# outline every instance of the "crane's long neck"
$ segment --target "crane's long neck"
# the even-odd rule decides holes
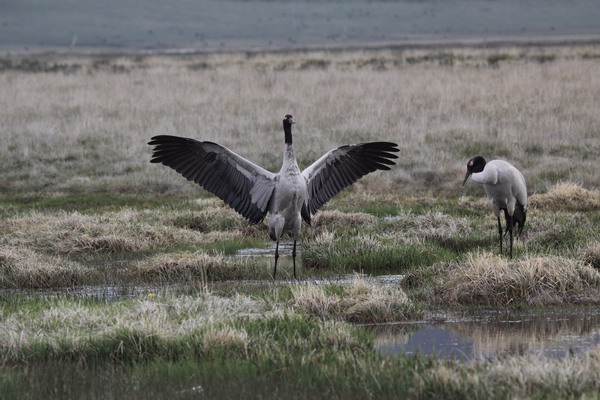
[[[285,144],[291,146],[292,144],[292,133],[291,128],[292,124],[285,121],[284,120],[283,125],[285,137]]]
[[[285,145],[283,157],[283,163],[282,170],[287,170],[290,168],[298,169],[297,163],[293,147],[292,140],[292,135],[291,126],[292,124],[284,122],[283,126],[285,135]]]

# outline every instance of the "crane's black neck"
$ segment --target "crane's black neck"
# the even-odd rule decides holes
[[[291,130],[292,124],[286,120],[283,121],[283,125],[285,136],[285,144],[291,145],[292,143],[292,132]]]

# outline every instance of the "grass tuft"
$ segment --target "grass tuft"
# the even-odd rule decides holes
[[[589,243],[586,247],[583,248],[583,258],[585,262],[587,262],[595,268],[600,270],[600,241],[594,241]]]
[[[600,209],[600,191],[596,190],[589,190],[584,188],[578,184],[570,182],[559,182],[550,188],[546,193],[531,195],[530,203],[533,208],[547,210],[591,211]]]
[[[313,226],[317,229],[323,228],[332,229],[343,227],[367,229],[374,226],[377,222],[377,218],[372,215],[364,213],[346,213],[336,210],[329,211],[323,211],[316,215]]]
[[[558,304],[570,301],[588,301],[594,303],[600,302],[600,273],[584,262],[557,256],[536,256],[512,261],[500,256],[482,253],[468,255],[465,260],[449,263],[447,276],[440,278],[439,285],[440,301],[453,304],[499,304],[503,305],[516,304]]]
[[[419,312],[404,292],[400,288],[384,287],[369,283],[362,279],[357,278],[347,287],[343,287],[342,293],[332,293],[322,286],[314,285],[298,285],[292,288],[294,308],[298,311],[312,315],[324,320],[338,319],[356,323],[377,323],[406,320],[418,316]]]
[[[268,271],[260,261],[249,258],[234,258],[225,256],[221,253],[208,254],[201,251],[191,253],[172,253],[156,255],[136,263],[132,272],[139,278],[146,280],[170,282],[174,281],[181,282],[197,281],[203,284],[208,280],[217,281],[237,279],[268,278]]]
[[[30,249],[24,248],[17,248],[9,246],[0,248],[0,287],[7,288],[31,288],[67,287],[80,284],[86,280],[93,272],[90,268],[69,260],[56,256],[42,255]]]
[[[170,223],[164,223],[171,213],[165,209],[137,211],[139,210],[124,209],[117,212],[108,212],[89,215],[62,212],[48,213],[32,212],[28,215],[20,216],[5,220],[3,225],[13,233],[0,238],[0,244],[33,248],[39,251],[57,254],[79,255],[146,252],[153,251],[158,247],[210,246],[219,243],[245,238],[245,232],[237,230],[225,231],[216,230],[205,233],[196,230],[175,226]],[[248,240],[253,241],[252,236]]]

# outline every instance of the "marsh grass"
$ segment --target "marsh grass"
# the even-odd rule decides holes
[[[591,265],[595,268],[600,270],[600,242],[596,240],[587,244],[584,248],[580,250],[583,260]]]
[[[150,299],[141,298],[117,302],[84,302],[66,299],[49,299],[44,302],[38,302],[3,315],[1,320],[0,353],[4,364],[38,361],[67,360],[90,362],[118,360],[127,364],[158,359],[171,360],[204,359],[208,361],[217,359],[262,360],[277,362],[311,353],[311,358],[331,357],[336,352],[365,352],[370,344],[353,326],[335,321],[319,321],[289,309],[285,304],[275,304],[241,295],[229,298],[217,296],[205,291],[193,296],[158,295]]]
[[[85,266],[58,256],[49,256],[37,253],[30,248],[0,247],[0,287],[5,288],[25,288],[29,289],[79,285],[89,280],[96,273],[90,268]]]
[[[55,213],[43,212],[34,212],[14,218],[10,218],[1,222],[0,228],[11,232],[11,235],[4,235],[0,240],[5,245],[29,247],[40,251],[54,254],[79,255],[102,253],[126,253],[147,252],[157,248],[192,246],[217,248],[225,242],[239,241],[238,247],[254,243],[251,239],[245,239],[248,230],[255,229],[250,227],[242,231],[235,229],[236,225],[245,223],[232,212],[228,211],[224,220],[237,218],[236,224],[228,225],[233,229],[223,230],[210,230],[203,232],[172,223],[173,218],[176,222],[179,215],[184,215],[190,211],[172,212],[168,209],[143,210],[121,209],[120,211],[99,213],[90,215],[60,211]],[[218,213],[213,219],[220,220]]]
[[[454,365],[446,363],[435,363],[423,372],[416,384],[418,388],[417,393],[425,389],[430,392],[440,392],[450,397],[454,396],[463,397],[477,397],[487,395],[496,398],[510,397],[515,398],[545,397],[568,398],[572,397],[593,398],[600,387],[598,379],[599,375],[597,369],[590,370],[586,368],[596,368],[599,362],[598,353],[599,348],[582,357],[568,357],[560,360],[535,356],[521,357],[511,357],[495,362],[484,361],[474,362],[463,368],[458,368]]]
[[[531,196],[531,205],[534,209],[551,210],[556,211],[560,210],[579,211],[595,211],[600,210],[600,191],[587,189],[578,184],[570,182],[559,182],[549,188],[547,192],[538,194]]]
[[[439,280],[439,300],[452,304],[495,304],[499,305],[520,304],[560,304],[565,302],[584,301],[598,302],[600,298],[600,273],[589,265],[577,260],[556,256],[527,256],[521,259],[510,261],[505,258],[484,253],[470,254],[463,260],[448,264],[447,276]]]
[[[342,227],[350,229],[355,228],[353,229],[359,228],[362,230],[369,230],[374,228],[374,226],[377,222],[377,218],[372,215],[364,213],[347,213],[336,210],[327,210],[317,214],[315,218],[314,217],[313,227],[318,230],[324,229],[329,230]]]
[[[278,318],[282,313],[281,309],[267,309],[262,302],[243,296],[224,298],[205,293],[198,296],[166,296],[117,302],[89,303],[64,299],[59,299],[38,303],[37,307],[3,316],[1,323],[3,332],[0,339],[0,351],[5,362],[14,361],[56,359],[90,360],[115,358],[129,362],[160,357],[173,358],[184,358],[187,350],[193,353],[207,351],[205,344],[219,345],[218,341],[213,340],[218,330],[221,323],[230,323],[237,318]],[[205,342],[204,333],[210,325],[209,335]]]
[[[256,55],[234,54],[144,57],[143,64],[125,56],[108,59],[107,64],[126,65],[128,73],[92,68],[63,73],[42,70],[34,74],[13,69],[0,72],[0,108],[3,121],[0,132],[5,144],[0,151],[0,187],[11,193],[161,193],[187,195],[198,193],[198,188],[169,169],[148,163],[150,156],[149,137],[159,134],[173,134],[220,142],[256,163],[276,172],[280,166],[278,147],[265,149],[262,143],[282,140],[280,121],[283,114],[291,111],[297,118],[296,140],[300,162],[305,167],[329,149],[352,142],[391,140],[402,144],[397,167],[361,181],[360,188],[378,192],[438,192],[463,193],[460,182],[466,160],[481,151],[487,158],[505,158],[515,163],[526,175],[530,191],[542,191],[558,179],[581,182],[586,187],[599,187],[600,181],[594,161],[599,158],[597,140],[600,124],[596,104],[599,83],[594,73],[599,58],[582,55],[599,52],[596,45],[541,48],[392,50],[344,52],[323,51]],[[76,57],[63,62],[94,65],[94,60]],[[540,53],[556,56],[544,64],[530,55]],[[497,62],[488,63],[495,53],[503,55]],[[465,190],[477,194],[479,189],[472,185]],[[203,62],[207,68],[189,68]],[[452,66],[439,60],[454,59]],[[394,206],[384,212],[394,213]]]
[[[297,285],[292,287],[293,307],[297,310],[324,320],[336,319],[357,323],[379,323],[412,319],[418,317],[421,313],[401,289],[392,287],[384,287],[369,283],[362,279],[356,277],[349,285],[342,288],[341,292],[337,293],[318,285]]]
[[[198,275],[203,268],[191,266],[190,261],[195,253],[221,259],[220,268],[210,268],[211,280],[246,279],[267,279],[273,258],[227,258],[243,248],[258,248],[268,246],[266,224],[249,225],[238,215],[214,198],[201,198],[164,206],[157,198],[155,208],[140,208],[120,207],[120,198],[113,204],[108,202],[97,212],[84,214],[59,210],[32,211],[24,209],[0,221],[0,242],[4,247],[28,251],[47,266],[54,265],[57,272],[66,261],[75,270],[89,261],[128,259],[132,261],[125,274],[138,281],[168,282],[183,281]],[[417,269],[462,258],[466,254],[480,250],[497,251],[496,222],[486,199],[463,196],[453,200],[422,196],[407,198],[405,202],[397,195],[362,192],[344,194],[315,216],[312,228],[305,227],[300,246],[303,267],[307,275],[328,276],[357,272],[370,273],[418,273]],[[555,255],[594,262],[593,240],[599,216],[593,206],[589,211],[532,206],[525,233],[515,244],[515,255]],[[351,212],[352,202],[360,209],[365,204],[382,204],[382,208],[404,203],[394,214]],[[64,281],[47,279],[47,285],[70,286],[75,282],[64,273]],[[18,287],[20,280],[14,275],[4,275],[5,287]],[[575,186],[576,192],[593,199],[599,192]],[[546,197],[557,192],[552,188],[549,193],[533,194],[532,203]],[[452,211],[452,201],[456,208],[475,209],[473,214]],[[60,197],[55,197],[56,204],[62,204]],[[91,282],[95,279],[85,279],[76,282]]]
[[[442,248],[431,244],[403,242],[395,243],[373,235],[333,236],[327,238],[325,233],[303,242],[302,255],[303,265],[310,269],[324,269],[335,273],[346,274],[354,272],[377,273],[399,273],[408,269],[429,264],[448,255]]]
[[[102,192],[96,193],[81,193],[75,194],[53,193],[45,193],[43,194],[39,193],[24,194],[17,196],[0,195],[0,215],[2,215],[1,210],[5,207],[13,208],[10,213],[6,213],[7,218],[16,212],[33,210],[40,211],[56,211],[77,212],[83,214],[95,214],[100,212],[117,211],[127,208],[139,210],[149,208],[154,208],[162,206],[175,208],[188,205],[189,201],[184,198],[140,195],[124,194],[114,194]]]
[[[271,260],[269,259],[268,268],[262,260],[256,260],[249,258],[239,258],[227,257],[221,253],[209,254],[203,251],[189,253],[178,253],[160,254],[135,263],[131,271],[132,275],[143,281],[176,282],[199,282],[250,279],[266,279],[270,277]]]
[[[11,68],[0,73],[0,137],[0,189],[9,194],[0,197],[0,282],[10,288],[58,287],[84,283],[99,270],[81,260],[130,256],[125,273],[142,282],[194,282],[193,288],[172,293],[164,288],[151,297],[105,301],[58,296],[0,295],[0,357],[3,364],[0,397],[16,398],[34,388],[50,395],[67,386],[84,397],[90,393],[73,388],[73,376],[79,377],[101,397],[112,384],[137,397],[139,387],[163,397],[195,397],[189,390],[200,385],[206,395],[262,397],[425,398],[498,398],[593,397],[598,391],[598,349],[583,357],[552,360],[533,357],[464,364],[404,357],[389,359],[373,352],[371,336],[348,324],[415,319],[428,307],[451,306],[464,307],[596,302],[600,295],[596,243],[600,178],[597,167],[600,122],[597,110],[597,46],[533,48],[288,53],[253,56],[238,54],[109,58],[106,64],[119,67],[96,68],[93,60],[78,56],[64,62],[83,65],[69,70]],[[295,138],[302,168],[331,148],[354,141],[389,140],[402,144],[397,165],[389,172],[370,175],[339,195],[321,210],[301,244],[305,278],[352,273],[407,273],[399,288],[357,280],[349,285],[267,285],[273,261],[227,258],[240,247],[259,247],[267,241],[265,224],[250,226],[239,216],[168,168],[149,164],[150,148],[145,144],[154,134],[174,134],[216,141],[274,172],[280,168],[280,152],[263,144],[281,141],[280,117],[290,111],[298,120]],[[476,185],[460,186],[466,160],[480,152],[487,158],[504,158],[516,164],[525,174],[532,197],[526,237],[517,243],[513,261],[487,253],[497,250],[495,220],[482,189]],[[213,281],[230,280],[225,296],[205,290]],[[108,366],[91,378],[79,371],[96,365]],[[245,290],[240,278],[265,280]]]
[[[386,358],[367,351],[363,346],[369,340],[344,328],[345,324],[327,324],[328,328],[312,330],[312,335],[304,336],[320,343],[310,349],[300,344],[304,341],[290,331],[292,320],[280,320],[277,325],[272,321],[257,322],[251,329],[244,331],[234,328],[218,331],[214,334],[218,339],[212,349],[223,348],[221,352],[209,353],[204,359],[156,360],[130,364],[49,362],[27,364],[17,369],[2,368],[4,378],[0,383],[0,395],[24,398],[54,393],[58,390],[76,397],[101,397],[106,395],[106,387],[110,387],[112,392],[128,397],[162,398],[172,396],[179,398],[195,398],[199,395],[218,398],[242,395],[264,398],[366,398],[370,397],[383,398],[479,398],[487,396],[494,398],[594,398],[600,387],[598,348],[584,356],[559,359],[542,358],[538,356],[509,357],[494,361],[460,363],[415,357]],[[252,336],[251,332],[262,332],[271,344],[268,348],[270,354],[252,355],[252,339],[247,349],[249,357],[233,357],[239,350],[243,354],[247,335]],[[287,340],[294,345],[285,353],[277,351]],[[304,320],[304,325],[310,332],[311,320]],[[331,339],[338,346],[327,347]]]
[[[331,269],[341,273],[357,272],[378,273],[397,273],[445,259],[451,259],[470,249],[491,245],[492,237],[472,229],[467,218],[449,215],[438,211],[429,211],[422,214],[400,211],[396,215],[377,217],[369,214],[355,213],[331,212],[327,211],[324,216],[333,220],[329,223],[318,222],[309,236],[302,243],[304,265],[308,268]],[[367,234],[363,233],[366,228],[374,233]]]

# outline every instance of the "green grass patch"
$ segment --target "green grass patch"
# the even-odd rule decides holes
[[[303,251],[302,257],[305,268],[325,269],[332,272],[346,274],[354,272],[384,274],[398,274],[413,268],[428,265],[445,258],[455,258],[453,252],[442,247],[431,244],[409,243],[387,244],[376,245],[370,248],[362,242],[364,238],[359,239],[345,238],[333,244],[321,246],[317,243],[308,245]]]
[[[24,211],[28,210],[51,211],[63,210],[70,212],[75,211],[86,214],[92,214],[103,212],[118,211],[125,208],[142,209],[164,207],[180,207],[189,200],[180,198],[156,196],[123,194],[93,193],[91,194],[71,194],[54,197],[24,196],[4,196],[0,197],[0,209],[3,207]]]
[[[319,349],[301,355],[291,351],[287,356],[279,353],[246,359],[233,357],[177,360],[156,360],[131,364],[54,362],[32,363],[19,368],[1,367],[0,372],[0,398],[36,399],[42,397],[53,398],[57,393],[68,398],[105,398],[107,387],[115,398],[142,398],[146,399],[243,398],[277,399],[334,398],[354,399],[375,398],[387,399],[406,398],[556,398],[595,398],[600,388],[597,372],[599,367],[597,358],[592,356],[581,359],[547,360],[536,358],[508,358],[494,362],[484,362],[476,364],[462,364],[418,357],[387,358],[368,351],[328,351]]]

